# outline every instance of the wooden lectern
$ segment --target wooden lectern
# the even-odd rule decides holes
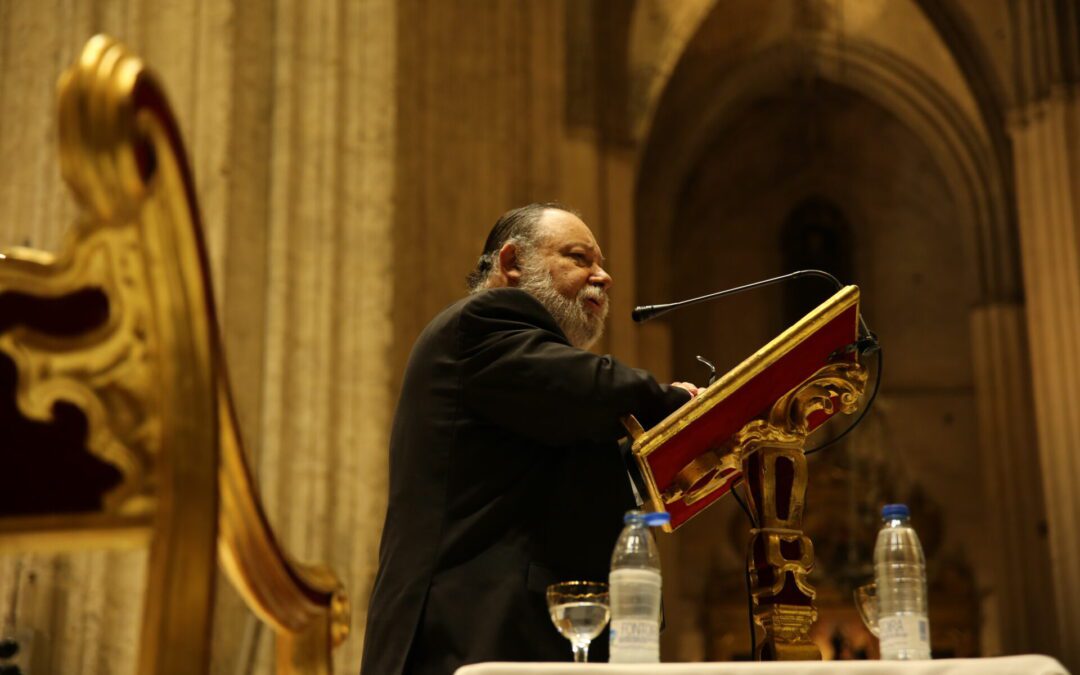
[[[813,544],[801,529],[807,481],[805,444],[809,435],[835,413],[853,413],[865,388],[868,373],[858,362],[859,289],[848,285],[648,432],[631,417],[626,422],[634,438],[633,452],[645,481],[652,510],[669,512],[672,521],[664,529],[672,532],[744,481],[753,523],[747,553],[755,621],[765,632],[754,656],[759,660],[792,660],[821,659],[820,651],[807,635],[816,617],[815,592],[806,579],[814,564]]]

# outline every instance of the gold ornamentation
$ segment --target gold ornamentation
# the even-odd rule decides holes
[[[769,612],[754,617],[765,630],[767,635],[774,636],[772,640],[764,642],[759,648],[756,657],[760,660],[790,661],[799,660],[821,660],[821,655],[817,645],[810,641],[807,635],[809,628],[817,620],[817,611],[812,607],[805,607],[786,605],[774,605]]]
[[[813,377],[776,402],[769,413],[769,422],[772,426],[784,429],[790,429],[792,434],[804,437],[809,434],[809,417],[819,411],[831,415],[839,413],[848,414],[853,413],[864,390],[867,379],[866,369],[859,363],[842,361],[829,364],[817,372]]]
[[[620,419],[624,427],[632,439],[636,440],[642,436],[645,432],[641,424],[634,415],[627,415]]]
[[[668,504],[681,500],[689,506],[733,480],[733,473],[737,473],[741,465],[739,457],[732,453],[725,454],[714,449],[705,452],[693,459],[676,474],[669,488],[662,493],[663,503]]]
[[[814,566],[813,543],[803,534],[802,524],[808,478],[804,446],[810,430],[809,417],[816,412],[852,414],[856,410],[867,380],[866,368],[855,362],[838,362],[827,365],[775,403],[768,415],[768,421],[760,420],[748,424],[762,440],[753,455],[743,455],[743,474],[748,486],[749,506],[757,525],[751,532],[747,555],[755,622],[764,629],[765,636],[755,656],[760,660],[797,660],[821,658],[819,650],[809,639],[809,632],[817,616],[813,603],[816,594],[807,579]]]
[[[762,420],[754,420],[746,425],[722,446],[706,452],[693,459],[676,474],[670,487],[662,493],[663,503],[668,504],[681,500],[688,506],[693,504],[717,490],[725,487],[741,478],[741,469],[744,458],[765,444],[799,444],[798,437]]]
[[[674,477],[670,486],[660,494],[663,503],[668,504],[681,500],[688,506],[695,503],[718,489],[724,488],[741,477],[740,471],[744,458],[764,445],[802,447],[809,432],[809,417],[815,412],[822,411],[830,415],[838,413],[850,414],[855,411],[867,378],[865,368],[856,363],[841,362],[831,364],[821,369],[808,381],[777,401],[770,410],[767,420],[757,419],[746,424],[722,446],[701,454],[690,461]]]
[[[57,403],[73,405],[86,419],[85,451],[119,470],[120,483],[102,496],[101,507],[74,513],[60,511],[30,515],[0,514],[0,551],[151,545],[138,672],[205,673],[209,663],[209,642],[217,559],[255,612],[278,631],[278,673],[330,673],[332,647],[341,644],[349,633],[349,600],[340,582],[330,569],[294,562],[277,540],[263,511],[245,456],[227,382],[194,188],[180,134],[159,83],[139,59],[110,37],[96,36],[88,42],[75,65],[62,77],[59,88],[60,161],[63,175],[84,212],[59,256],[17,247],[0,254],[0,296],[53,300],[82,292],[99,293],[106,306],[104,320],[79,333],[58,335],[18,324],[0,333],[0,354],[14,363],[16,410],[29,421],[52,422]],[[38,457],[37,448],[15,447],[12,440],[0,435],[0,451],[29,453],[28,462]],[[43,464],[33,469],[48,475],[61,468]]]

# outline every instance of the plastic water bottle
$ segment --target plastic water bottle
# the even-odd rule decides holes
[[[929,626],[927,611],[927,589],[924,554],[918,537],[908,522],[909,514],[907,506],[902,504],[888,504],[882,508],[883,525],[877,537],[874,553],[875,579],[878,604],[878,621],[881,657],[884,660],[930,659]]]
[[[624,518],[625,525],[613,551],[609,581],[611,612],[609,661],[615,663],[658,663],[661,596],[661,577],[659,551],[649,527],[661,525],[671,521],[668,513],[645,513],[638,511],[629,511]]]

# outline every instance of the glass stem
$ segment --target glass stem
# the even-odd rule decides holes
[[[579,663],[584,663],[588,661],[588,649],[589,643],[580,644],[576,643],[573,643],[574,662]]]

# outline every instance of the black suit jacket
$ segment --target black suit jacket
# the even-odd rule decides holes
[[[391,435],[389,502],[380,550],[379,567],[369,608],[362,669],[363,675],[448,674],[463,664],[492,660],[569,660],[570,644],[555,631],[546,611],[544,591],[548,584],[567,579],[605,580],[624,511],[634,506],[630,482],[616,442],[624,433],[618,419],[631,412],[650,425],[690,399],[687,391],[660,385],[647,373],[571,346],[545,307],[526,292],[505,287],[474,294],[445,309],[420,335],[408,363]],[[597,660],[606,659],[606,640],[597,640],[590,653]]]

